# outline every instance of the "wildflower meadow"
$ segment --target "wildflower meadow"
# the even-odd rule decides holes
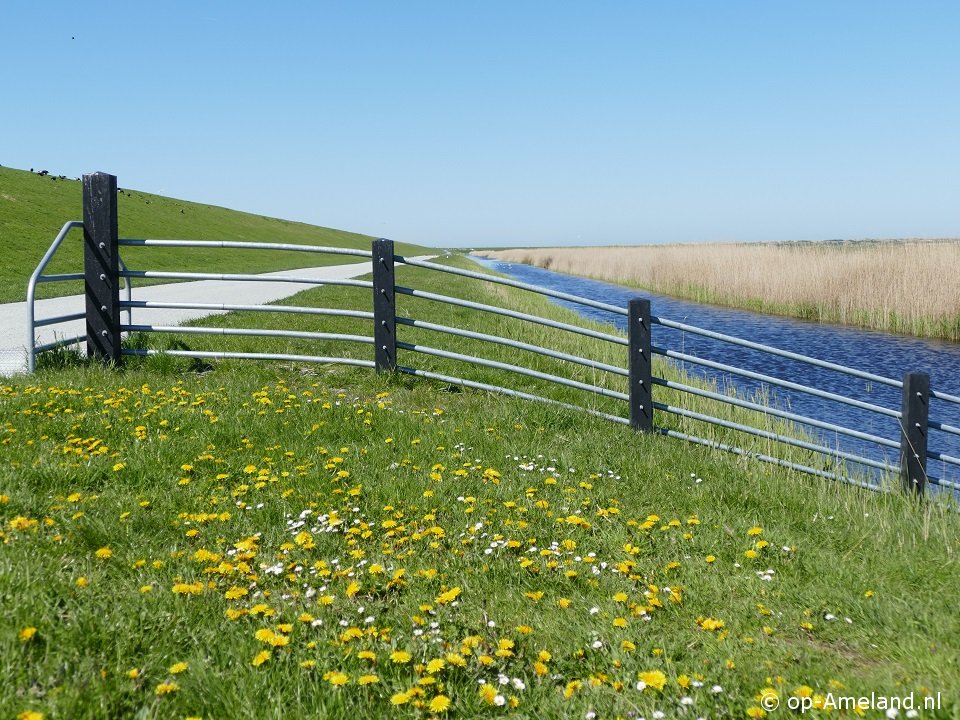
[[[550,408],[408,379],[375,377],[360,371],[224,364],[210,373],[158,372],[135,366],[122,372],[89,367],[47,371],[1,385],[0,544],[0,714],[5,718],[440,718],[473,717],[639,718],[774,717],[805,701],[811,715],[887,717],[882,711],[833,709],[837,696],[880,694],[939,698],[941,709],[921,717],[956,717],[958,624],[949,599],[957,596],[957,519],[952,512],[792,475]]]

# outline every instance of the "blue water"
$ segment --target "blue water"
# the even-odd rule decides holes
[[[815,323],[695,303],[612,284],[557,273],[532,266],[480,259],[485,265],[518,280],[626,308],[629,299],[642,296],[651,300],[652,315],[786,350],[898,380],[907,372],[928,372],[933,390],[960,396],[960,344]],[[654,345],[813,387],[891,409],[901,410],[901,390],[817,367],[654,324],[652,332]],[[761,384],[738,376],[729,376],[689,364],[684,365],[687,372],[715,380],[721,388],[735,386],[743,397],[750,398],[757,390],[767,393],[775,405],[792,412],[900,442],[898,420],[796,391]],[[825,435],[817,430],[822,444],[898,465],[897,451],[836,434]],[[592,320],[611,324],[626,331],[626,317],[564,301],[554,301]],[[960,458],[960,437],[931,429],[928,449]],[[929,419],[960,427],[960,406],[932,398]],[[960,468],[930,459],[928,469],[929,475],[957,482]]]

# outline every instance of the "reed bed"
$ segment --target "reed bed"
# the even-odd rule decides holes
[[[960,240],[884,241],[680,245],[579,248],[542,248],[483,252],[488,257],[538,266],[559,272],[580,275],[698,301],[796,317],[819,322],[837,323],[903,334],[960,341],[960,285],[948,269],[960,267]]]

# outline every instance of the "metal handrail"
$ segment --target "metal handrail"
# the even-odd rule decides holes
[[[549,398],[507,388],[428,371],[401,366],[397,366],[397,371],[402,373],[426,378],[448,383],[501,394],[512,397],[539,402],[567,409],[586,413],[603,419],[622,424],[629,424],[628,419],[614,415]]]
[[[188,303],[139,300],[119,303],[122,308],[130,309],[134,308],[153,309],[185,309],[219,311],[259,312],[309,314],[329,316],[353,317],[364,319],[373,319],[373,312],[330,308],[321,308],[297,306],[263,305],[229,304],[225,303]]]
[[[374,341],[373,337],[348,334],[301,331],[260,329],[204,327],[196,326],[171,326],[139,324],[135,325],[121,325],[121,331],[219,335],[228,336],[277,337],[292,339],[303,339],[354,342],[370,344]]]
[[[41,280],[43,271],[57,251],[63,241],[72,229],[84,227],[82,221],[73,220],[65,223],[45,253],[28,281],[26,302],[27,310],[27,328],[28,336],[26,345],[28,364],[28,372],[33,373],[36,367],[35,308],[35,293],[37,283],[46,281],[51,282],[57,281],[52,279],[46,280]],[[79,279],[83,278],[82,274]]]
[[[475,339],[527,351],[544,356],[571,362],[595,369],[626,377],[630,374],[627,369],[577,356],[506,338],[500,336],[481,333],[410,318],[396,317],[397,324],[429,330],[471,339]]]
[[[128,322],[121,325],[121,332],[147,332],[278,338],[376,344],[379,352],[380,319],[376,320],[374,337],[340,333],[254,328],[186,327],[132,322],[132,308],[267,312],[349,317],[374,321],[377,311],[234,303],[132,301],[129,282],[134,278],[154,279],[300,283],[313,286],[335,286],[373,289],[378,298],[390,287],[394,294],[438,302],[478,312],[519,320],[625,347],[631,342],[622,335],[497,306],[395,284],[377,286],[377,280],[329,280],[293,274],[212,273],[147,270],[132,271],[123,266],[119,273],[127,285],[127,299],[119,307],[128,312]],[[745,435],[805,450],[838,466],[848,463],[887,474],[899,470],[879,452],[878,459],[822,443],[818,434],[801,432],[800,425],[842,435],[884,449],[900,449],[901,444],[889,438],[681,382],[654,377],[649,381],[659,386],[795,424],[796,434],[764,428],[769,426],[750,418],[740,422],[664,402],[651,402],[657,410]],[[396,339],[394,326],[403,326],[512,348],[630,379],[632,370],[560,350],[501,336],[397,315],[394,304],[390,342],[397,351],[421,354],[511,373],[619,401],[631,401],[631,395],[610,388],[516,364]],[[902,412],[796,382],[654,345],[650,351],[670,360],[688,363],[836,402],[881,416],[901,420]],[[901,381],[656,316],[649,316],[652,323],[896,388],[904,387]],[[509,279],[394,254],[394,263],[510,287],[628,317],[628,310],[602,302]],[[123,247],[210,248],[328,253],[376,260],[377,252],[286,243],[189,240],[120,239]],[[471,380],[392,362],[398,372],[576,410],[622,424],[632,424],[632,419],[514,388]],[[377,361],[303,354],[121,348],[123,355],[146,356],[161,354],[192,358],[242,358],[337,364],[381,368]],[[875,483],[799,463],[663,427],[653,427],[655,432],[873,490],[887,491]],[[44,276],[42,271],[67,232],[83,223],[67,223],[31,279],[28,296],[32,299],[36,283],[83,278],[75,274]],[[960,465],[960,458],[929,448],[926,457],[948,465]],[[31,311],[31,328],[83,318],[83,312],[37,322]],[[960,427],[930,419],[929,428],[960,436]],[[960,402],[960,397],[930,390],[929,397],[949,402]],[[960,490],[960,484],[929,476],[929,483]],[[378,251],[381,265],[387,266],[384,253]]]
[[[893,410],[847,397],[767,375],[708,360],[691,355],[654,347],[653,352],[673,359],[677,359],[730,373],[776,386],[801,392],[861,409],[896,418],[901,418],[901,412]]]
[[[396,347],[437,357],[462,361],[486,367],[504,370],[569,387],[624,401],[630,399],[627,394],[534,370],[524,367],[464,354],[452,352],[417,344],[398,341]]]
[[[228,351],[202,351],[169,349],[160,351],[151,349],[123,348],[122,354],[128,356],[144,356],[167,355],[179,357],[202,359],[249,359],[272,360],[295,362],[306,362],[328,364],[339,364],[369,368],[374,368],[374,361],[360,359],[289,354],[232,352]]]
[[[300,276],[287,276],[261,275],[244,273],[229,274],[225,273],[174,272],[162,271],[120,271],[119,276],[126,278],[159,279],[209,280],[262,282],[281,282],[337,286],[372,288],[373,284],[369,281],[322,279]]]
[[[833,458],[840,458],[885,471],[894,472],[897,468],[889,464],[871,460],[858,455],[782,435],[743,424],[721,419],[708,415],[662,403],[654,402],[654,408],[683,417],[704,422],[769,440],[773,440],[821,454]]]
[[[771,354],[864,379],[897,388],[902,388],[903,382],[897,380],[867,372],[793,352],[754,342],[717,332],[704,329],[663,318],[654,316],[652,319],[654,323],[671,328]]]
[[[605,311],[626,317],[627,312],[624,308],[543,287],[509,279],[461,269],[421,260],[395,255],[395,261],[412,266],[435,270],[442,272],[521,289]]]
[[[523,320],[545,326],[568,331],[573,333],[622,345],[627,345],[627,341],[624,337],[609,334],[558,321],[551,320],[534,315],[506,309],[435,293],[413,289],[401,286],[395,286],[395,293],[432,300],[461,307],[494,313],[506,317]]]
[[[368,258],[372,258],[372,252],[367,250],[327,246],[319,246],[302,244],[258,242],[252,241],[221,241],[197,240],[144,239],[120,238],[118,244],[123,247],[199,247],[229,249],[274,250],[354,256]]]
[[[776,408],[772,406],[759,404],[732,396],[705,390],[692,386],[655,377],[653,383],[661,386],[724,403],[734,406],[798,423],[841,434],[854,438],[899,450],[899,443],[880,436],[870,434]]]
[[[889,492],[888,488],[868,482],[855,480],[844,476],[792,462],[764,454],[756,453],[723,443],[663,428],[656,428],[656,431],[665,436],[717,449],[805,473],[853,485],[868,490],[880,492]]]

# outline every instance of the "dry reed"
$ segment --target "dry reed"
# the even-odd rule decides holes
[[[640,287],[655,292],[698,301],[791,316],[822,322],[838,323],[916,336],[960,340],[960,283],[953,280],[960,265],[960,240],[944,241],[885,241],[683,245],[522,249],[479,253],[498,259],[535,265],[556,271]]]

